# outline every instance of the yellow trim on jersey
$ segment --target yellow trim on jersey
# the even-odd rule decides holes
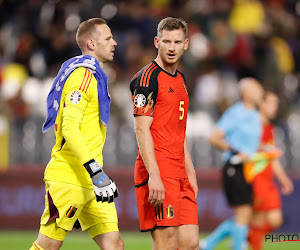
[[[102,167],[103,159],[102,152],[106,135],[106,128],[104,124],[100,122],[98,96],[97,82],[93,74],[81,66],[71,74],[66,81],[62,92],[60,104],[54,128],[55,129],[56,143],[52,150],[52,155],[45,171],[45,180],[68,183],[88,188],[92,188],[91,179],[83,165],[87,161],[94,159],[99,162]]]

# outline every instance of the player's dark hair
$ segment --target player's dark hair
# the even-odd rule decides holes
[[[161,37],[163,29],[164,30],[171,31],[175,30],[182,29],[182,30],[186,39],[187,35],[187,31],[188,29],[186,21],[183,20],[179,18],[168,17],[163,19],[162,19],[158,25],[157,30],[157,36],[160,37]]]
[[[107,24],[107,23],[104,19],[100,18],[92,18],[85,21],[80,24],[77,30],[76,37],[76,41],[81,50],[82,51],[85,45],[85,41],[84,37],[87,35],[90,35],[95,31],[96,25],[100,25]]]

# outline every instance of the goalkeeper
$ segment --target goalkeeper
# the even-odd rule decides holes
[[[45,208],[42,216],[39,234],[31,249],[59,249],[62,244],[67,233],[72,230],[75,223],[80,225],[82,229],[87,231],[101,249],[124,249],[123,242],[120,236],[116,208],[113,200],[118,196],[118,191],[114,182],[102,170],[103,160],[102,152],[106,135],[106,128],[109,118],[110,99],[107,88],[107,77],[103,71],[103,63],[113,60],[115,46],[117,45],[104,19],[94,18],[81,23],[77,30],[76,39],[83,55],[72,58],[63,64],[54,82],[47,99],[47,118],[43,128],[44,132],[54,125],[56,143],[53,148],[51,159],[46,168],[44,178],[46,187]]]

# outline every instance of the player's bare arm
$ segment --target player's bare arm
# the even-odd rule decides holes
[[[165,198],[165,192],[163,184],[161,180],[160,173],[157,162],[155,156],[154,149],[154,145],[151,133],[150,132],[150,128],[153,122],[153,118],[148,116],[141,116],[135,115],[135,130],[137,141],[140,151],[143,160],[146,168],[149,174],[148,186],[149,188],[149,196],[148,201],[149,199],[150,204],[158,205],[162,204]]]
[[[216,128],[212,134],[209,139],[209,141],[211,144],[213,146],[223,151],[232,150],[233,150],[231,146],[226,142],[225,138],[225,134],[221,129],[217,128]],[[244,162],[248,160],[248,156],[245,154],[241,152],[239,152],[238,155],[241,161]]]
[[[230,145],[226,142],[225,137],[225,133],[220,129],[216,128],[213,132],[209,139],[209,141],[211,144],[213,146],[223,151],[229,150],[231,149]]]
[[[186,138],[184,143],[185,161],[185,167],[188,177],[190,183],[195,193],[195,197],[197,197],[198,191],[198,187],[196,175],[193,163],[191,159],[191,158],[188,147],[187,140]]]
[[[276,177],[279,181],[282,188],[282,192],[284,195],[288,195],[292,193],[294,189],[293,183],[286,173],[281,164],[279,160],[274,160],[272,164],[272,168]]]

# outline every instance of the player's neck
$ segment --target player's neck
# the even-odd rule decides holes
[[[176,73],[178,62],[177,62],[173,64],[168,64],[163,61],[159,55],[158,55],[156,59],[155,60],[156,63],[164,70],[169,73],[173,75]]]
[[[260,113],[261,120],[264,125],[270,124],[270,120],[261,112]]]
[[[95,57],[93,58],[97,58],[96,59],[99,63],[100,67],[103,69],[104,64],[95,54],[91,53],[85,53],[82,55],[89,55]]]
[[[243,105],[248,109],[252,109],[251,110],[256,108],[255,104],[252,102],[248,101],[244,99],[245,100],[242,100]]]

